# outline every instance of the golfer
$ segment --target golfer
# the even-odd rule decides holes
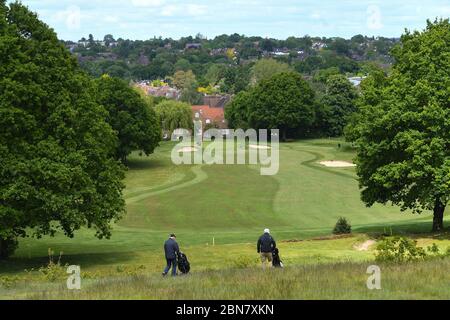
[[[276,247],[276,243],[272,236],[270,235],[270,231],[269,229],[265,229],[263,235],[258,239],[257,246],[257,251],[260,255],[263,267],[264,269],[266,266],[266,262],[267,260],[270,264],[272,261],[272,253],[275,249]]]
[[[163,276],[166,276],[169,272],[171,268],[172,270],[172,276],[176,276],[177,272],[177,257],[180,251],[179,248],[177,241],[176,243],[176,238],[175,234],[171,234],[169,239],[165,242],[164,247],[165,254],[167,265],[163,273]]]

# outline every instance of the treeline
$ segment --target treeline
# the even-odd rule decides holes
[[[291,37],[285,40],[270,39],[259,37],[248,37],[238,34],[217,36],[213,39],[207,39],[200,34],[195,37],[186,37],[178,40],[157,38],[144,41],[134,41],[122,39],[116,39],[111,35],[106,35],[102,41],[96,41],[91,34],[88,39],[82,39],[79,43],[65,42],[78,57],[82,68],[92,75],[98,77],[105,74],[129,80],[150,80],[171,78],[178,71],[193,71],[199,87],[215,87],[223,93],[235,94],[246,89],[250,81],[246,75],[251,67],[259,60],[271,57],[289,65],[292,69],[304,75],[313,76],[322,70],[334,68],[343,74],[365,74],[366,64],[375,63],[388,68],[392,61],[388,51],[399,41],[396,39],[367,37],[360,35],[355,36],[350,39],[334,38]]]
[[[161,139],[160,122],[151,101],[143,97],[124,80],[105,75],[99,78],[92,78],[81,70],[76,60],[57,38],[56,34],[33,13],[18,2],[7,5],[5,0],[0,0],[0,255],[0,259],[10,256],[18,246],[18,237],[52,235],[59,231],[70,237],[74,236],[75,231],[83,227],[93,228],[98,238],[109,238],[111,234],[110,222],[120,219],[125,211],[125,202],[122,195],[126,160],[130,153],[137,150],[147,154],[152,153]]]
[[[356,103],[358,96],[357,90],[350,81],[336,70],[332,70],[321,77],[311,80],[306,80],[297,72],[278,62],[261,60],[252,71],[256,81],[248,89],[237,94],[225,109],[225,115],[231,128],[280,129],[284,141],[290,138],[330,136],[341,136],[350,116],[357,110]]]

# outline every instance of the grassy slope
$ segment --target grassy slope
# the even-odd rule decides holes
[[[291,239],[302,239],[329,234],[338,216],[346,216],[358,232],[380,232],[387,227],[396,232],[427,232],[431,227],[430,216],[417,217],[410,214],[401,214],[397,208],[378,206],[368,209],[360,201],[354,169],[333,169],[323,167],[316,163],[321,160],[351,160],[354,155],[345,148],[338,150],[336,140],[313,140],[281,145],[281,172],[273,177],[261,177],[257,168],[246,166],[173,166],[169,157],[172,144],[163,144],[151,158],[143,158],[136,155],[131,158],[131,169],[127,174],[125,194],[128,212],[122,221],[116,226],[111,240],[95,240],[90,230],[80,230],[74,240],[60,236],[40,240],[24,239],[17,253],[9,262],[0,262],[0,273],[9,275],[22,274],[25,268],[39,267],[47,263],[47,251],[50,246],[56,253],[63,251],[63,263],[78,264],[86,271],[112,273],[120,265],[145,265],[147,272],[159,272],[163,263],[161,245],[169,232],[176,232],[180,243],[191,259],[194,273],[231,267],[243,259],[250,259],[250,265],[256,265],[255,241],[263,228],[269,225],[279,241]],[[327,241],[311,241],[281,244],[283,258],[289,265],[344,261],[368,261],[374,257],[371,252],[358,252],[352,246],[364,240],[364,235],[355,238]],[[440,244],[445,247],[449,245],[444,238]],[[213,237],[216,243],[215,247],[211,246]]]

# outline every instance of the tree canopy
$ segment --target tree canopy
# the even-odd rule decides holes
[[[348,122],[349,117],[357,110],[356,105],[357,91],[347,78],[342,75],[331,75],[326,82],[326,92],[322,99],[322,103],[326,111],[325,125],[327,134],[330,136],[342,136],[344,129]]]
[[[347,131],[347,136],[357,144],[357,171],[362,192],[362,199],[369,207],[377,202],[385,204],[389,202],[398,205],[404,210],[410,209],[419,213],[426,209],[434,212],[433,231],[443,230],[443,215],[450,198],[450,38],[450,25],[448,19],[428,22],[425,31],[407,32],[401,37],[401,45],[395,47],[392,53],[395,58],[392,74],[387,77],[380,73],[375,74],[377,81],[372,76],[364,83],[362,101],[359,112]]]
[[[172,100],[168,100],[160,103],[156,105],[155,110],[162,128],[164,134],[168,134],[170,137],[174,130],[181,128],[186,129],[190,129],[193,127],[192,116],[192,110],[189,104]]]
[[[5,6],[5,1],[0,1],[0,216],[0,258],[13,253],[17,237],[29,235],[41,236],[61,230],[69,237],[74,236],[74,231],[84,226],[94,228],[98,238],[111,236],[110,221],[119,219],[125,210],[122,196],[124,169],[114,158],[117,138],[110,125],[106,122],[107,111],[95,101],[96,91],[90,78],[80,71],[77,62],[58,40],[56,34],[25,7],[18,2]]]
[[[129,154],[134,151],[141,151],[147,155],[151,154],[158,145],[160,140],[160,125],[153,107],[123,80],[107,76],[103,76],[96,81],[98,91],[97,96],[98,103],[105,107],[108,113],[107,120],[113,129],[117,132],[119,143],[116,153],[116,158],[124,162]]]
[[[314,92],[306,81],[302,78],[300,74],[293,72],[277,74],[268,79],[261,81],[247,92],[239,94],[233,102],[227,107],[226,115],[231,124],[254,128],[255,129],[280,129],[282,133],[282,138],[286,140],[289,129],[299,129],[303,131],[308,131],[314,121],[314,108],[315,104],[314,97]]]
[[[251,72],[252,76],[251,82],[255,84],[261,81],[269,78],[275,75],[280,73],[292,71],[289,65],[285,63],[279,62],[273,59],[262,59],[257,62],[252,68]]]

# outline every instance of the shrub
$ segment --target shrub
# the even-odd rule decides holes
[[[43,279],[52,282],[66,278],[67,276],[66,270],[69,265],[67,264],[63,266],[61,263],[61,259],[63,254],[61,251],[58,259],[55,263],[54,258],[54,251],[49,248],[48,251],[49,261],[47,265],[38,269],[39,273],[42,275]]]
[[[350,234],[351,232],[351,226],[349,222],[344,217],[340,217],[342,218],[339,218],[334,228],[333,233],[334,234],[338,235],[341,234]]]
[[[405,262],[423,260],[427,255],[426,251],[422,248],[417,246],[417,241],[410,239],[402,237],[395,237],[391,238],[385,238],[377,245],[376,260],[382,262],[398,262],[396,263]]]
[[[256,258],[252,258],[248,256],[240,256],[235,259],[234,258],[231,262],[232,267],[238,269],[243,269],[255,266],[257,264],[257,260]]]

